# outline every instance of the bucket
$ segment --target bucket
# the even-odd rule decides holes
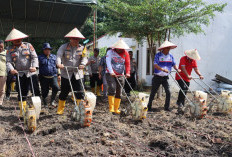
[[[141,112],[140,119],[146,119],[148,109],[147,104],[146,100],[145,102],[143,98],[140,102],[140,103]]]
[[[209,109],[207,105],[207,98],[208,94],[202,91],[195,91],[195,97],[193,101],[193,105],[191,105],[190,110],[190,115],[191,113],[192,117],[199,118],[203,118],[207,113],[207,112]]]
[[[208,94],[202,91],[195,91],[195,95],[196,97],[204,100],[207,101],[207,96]]]
[[[139,93],[138,96],[140,100],[144,99],[144,102],[148,102],[149,100],[149,95],[144,93]]]
[[[147,106],[147,102],[143,100],[145,99],[143,98],[141,99],[137,98],[136,99],[132,106],[132,118],[135,120],[142,120],[146,118],[147,114],[147,110],[148,110]]]
[[[39,117],[41,110],[41,101],[40,97],[36,96],[32,96],[34,97],[31,97],[33,106],[34,106],[36,114],[36,118],[38,121]]]
[[[228,90],[221,90],[221,96],[224,97],[228,97],[230,95],[230,91]]]
[[[28,106],[26,113],[26,118],[27,126],[29,131],[34,132],[36,129],[36,112],[34,107],[30,107],[30,109]]]
[[[91,125],[92,119],[92,109],[89,103],[90,102],[85,101],[81,101],[79,105],[80,113],[80,122],[81,126],[88,127]]]
[[[96,104],[96,100],[97,98],[95,94],[91,92],[87,92],[85,93],[86,95],[86,100],[88,101],[88,105],[91,107],[91,111],[93,112],[95,108]]]
[[[229,114],[232,110],[232,94],[231,96],[230,91],[224,90],[225,91],[221,91],[221,101],[222,99],[221,104],[220,102],[217,106],[217,111],[222,113]]]

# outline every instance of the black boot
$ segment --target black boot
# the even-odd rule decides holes
[[[52,93],[50,102],[50,106],[55,107],[56,107],[55,100],[56,94],[57,93],[53,94],[55,93]]]
[[[8,95],[6,95],[5,98],[5,100],[10,100],[10,96]]]
[[[55,107],[56,107],[56,105],[54,101],[56,100],[52,99],[51,98],[50,105],[50,106]]]
[[[48,106],[47,102],[47,98],[42,98],[43,104],[46,109]]]
[[[178,113],[179,114],[184,114],[183,105],[181,104],[179,105],[178,106],[178,111],[177,109]]]

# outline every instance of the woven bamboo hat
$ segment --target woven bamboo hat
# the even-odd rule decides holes
[[[15,40],[27,38],[29,36],[25,34],[14,28],[12,30],[8,35],[5,40],[6,42]]]
[[[178,46],[166,40],[158,49],[159,50],[161,50],[167,48],[173,49],[177,47]]]
[[[64,36],[67,38],[76,38],[85,39],[85,38],[77,28],[75,28],[66,35]]]
[[[201,58],[197,50],[195,49],[191,49],[193,50],[187,50],[185,51],[185,55],[191,59],[196,60],[200,60]]]
[[[121,39],[115,43],[111,46],[111,48],[122,49],[130,49],[130,47]]]

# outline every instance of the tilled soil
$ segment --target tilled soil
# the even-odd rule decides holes
[[[15,94],[10,101],[5,102],[0,109],[0,157],[29,156],[33,156],[32,150],[36,156],[40,157],[61,156],[118,156],[124,157],[129,156],[207,156],[232,156],[232,115],[213,114],[199,120],[193,119],[187,114],[183,115],[177,115],[177,107],[175,106],[176,96],[172,97],[171,105],[173,110],[170,112],[165,112],[163,109],[164,100],[155,100],[153,105],[154,111],[148,113],[147,118],[141,122],[132,120],[131,116],[121,117],[118,115],[113,115],[108,112],[108,103],[98,98],[97,105],[94,111],[92,126],[83,129],[77,122],[72,121],[70,116],[74,106],[71,101],[67,102],[65,109],[64,116],[56,115],[56,109],[50,109],[41,116],[37,126],[37,130],[33,133],[27,132],[25,127],[26,135],[30,142],[32,149],[30,147],[25,137],[24,132],[21,127],[22,122],[19,122],[18,116],[19,110]],[[126,101],[122,101],[123,107],[130,104]]]

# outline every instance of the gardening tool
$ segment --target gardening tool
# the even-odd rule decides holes
[[[132,105],[132,118],[136,120],[141,120],[146,118],[147,113],[148,109],[147,104],[148,106],[149,96],[150,95],[143,93],[139,93],[138,96],[136,95],[127,78],[123,75],[126,81],[131,89],[131,90],[135,96],[135,100],[133,104]]]
[[[180,72],[174,71],[171,72],[176,72],[176,73],[180,78],[181,80],[185,85],[188,89],[188,91],[190,91],[194,98],[194,102],[195,102],[194,104],[198,106],[195,106],[196,110],[194,112],[190,110],[191,114],[197,116],[198,118],[200,114],[200,118],[203,118],[206,114],[209,109],[209,107],[207,105],[207,93],[200,91],[195,91],[195,94],[194,92],[190,90],[190,86],[189,88],[186,83],[179,73]]]
[[[21,107],[22,115],[24,120],[24,124],[26,124],[26,123],[25,119],[26,121],[25,115],[26,117],[25,111],[23,105],[22,97],[21,86],[20,82],[19,73],[17,75],[18,85],[19,90],[18,88],[19,91],[19,95],[20,97]]]
[[[217,111],[224,113],[228,113],[231,112],[232,108],[231,100],[230,91],[221,91],[221,95],[220,95],[211,87],[202,80],[198,78],[193,78],[194,82],[196,83],[214,98],[209,104],[209,111],[211,111],[213,106],[217,106]],[[206,87],[205,89],[198,81],[195,80],[200,80],[204,85],[210,89],[209,91]],[[213,93],[217,95],[218,96],[220,97],[218,98],[213,95],[213,94]],[[213,102],[215,100],[218,102]]]
[[[33,103],[26,106],[26,112],[24,111],[23,106],[22,95],[21,90],[21,86],[20,82],[19,73],[29,72],[27,71],[18,71],[17,77],[18,79],[18,85],[19,89],[20,97],[21,106],[24,120],[24,124],[27,125],[29,131],[34,132],[36,128],[36,120],[40,119],[39,118],[39,116],[41,109],[41,102],[40,97],[36,96],[35,97],[33,83],[31,75],[30,76],[32,92],[33,96],[31,98],[32,102]]]
[[[186,83],[183,79],[179,73],[180,72],[174,71],[170,71],[177,74],[185,85],[188,89],[188,91],[190,91],[193,96],[195,96],[193,92]]]
[[[87,127],[91,125],[92,119],[92,114],[96,104],[96,97],[93,93],[85,91],[84,84],[81,78],[80,77],[81,84],[83,88],[84,92],[83,90],[85,97],[84,95],[84,100],[80,100],[79,104],[77,104],[77,101],[74,93],[79,91],[74,91],[73,88],[71,81],[70,76],[68,72],[68,68],[75,69],[76,69],[79,76],[80,76],[79,70],[78,67],[74,67],[66,66],[65,68],[66,70],[69,82],[71,88],[72,96],[74,100],[75,108],[74,106],[74,111],[72,114],[72,119],[77,121],[80,122],[81,126]]]
[[[221,91],[222,93],[221,95],[222,103],[217,105],[217,111],[227,114],[231,113],[232,111],[232,94],[231,96],[230,91]]]
[[[221,96],[214,90],[212,89],[214,88],[212,88],[203,81],[202,79],[198,78],[192,78],[196,84],[197,84],[203,89],[206,91],[208,92],[206,93],[209,93],[213,98],[219,102],[220,102],[220,100],[212,94],[213,93],[209,91],[212,90],[217,96]],[[198,82],[195,80],[200,80],[203,84],[209,88],[210,90],[209,90],[206,88],[205,88]]]
[[[132,118],[135,120],[142,120],[146,118],[148,107],[147,109],[148,99],[149,101],[149,97],[148,95],[143,93],[139,93],[139,96],[136,95],[134,91],[129,82],[125,76],[126,75],[121,75],[123,76],[125,80],[128,84],[132,91],[134,96],[135,96],[135,99],[133,103],[132,103],[130,99],[127,95],[124,88],[121,84],[118,78],[118,76],[116,76],[116,79],[119,84],[123,90],[123,91],[125,94],[130,104],[130,105],[132,112],[131,111],[132,115]],[[126,109],[120,113],[120,117],[124,117],[124,116],[128,115],[128,111],[131,109],[126,108],[128,109]]]
[[[214,92],[212,93],[214,93],[218,96],[220,96],[216,91],[202,80],[203,79],[197,78],[192,78],[194,81],[195,82],[208,92],[210,93],[210,95],[216,99],[218,99],[211,93],[213,92],[211,92],[205,88],[199,83],[195,80],[199,80],[206,86],[211,90]]]
[[[41,110],[41,100],[39,96],[35,96],[34,88],[31,74],[30,77],[32,91],[32,96],[33,94],[32,98],[31,96],[32,104],[34,107],[36,114],[36,118],[38,121]]]
[[[33,132],[35,131],[37,126],[36,117],[36,111],[34,107],[29,105],[26,107],[26,116],[27,126],[29,131]]]
[[[190,89],[187,85],[183,79],[177,71],[171,71],[177,73],[180,77],[183,82],[191,93],[193,94],[194,100],[192,101],[189,99],[181,88],[178,83],[175,79],[171,74],[170,72],[169,74],[173,80],[180,89],[183,94],[186,98],[188,102],[184,112],[186,112],[189,107],[190,111],[190,115],[191,113],[192,117],[199,118],[203,118],[205,116],[208,109],[208,107],[206,105],[206,101],[207,93],[203,93],[202,91],[196,91],[195,94]]]

